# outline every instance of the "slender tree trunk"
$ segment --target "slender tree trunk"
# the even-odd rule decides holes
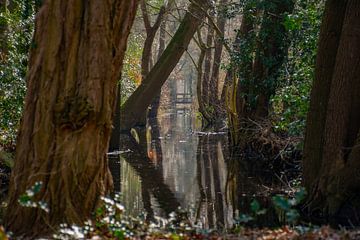
[[[55,227],[62,222],[81,224],[90,217],[97,205],[100,196],[108,192],[111,187],[111,177],[108,170],[106,153],[108,148],[116,95],[116,84],[119,79],[129,31],[135,16],[137,1],[80,1],[46,0],[40,10],[36,19],[36,28],[33,41],[35,46],[31,52],[27,82],[27,91],[24,113],[17,143],[16,157],[11,179],[9,195],[9,203],[5,218],[7,229],[17,236],[24,235],[28,238],[47,234]],[[48,204],[50,215],[39,208],[26,208],[19,205],[18,198],[37,181],[41,181],[44,185],[40,192],[35,196],[35,200],[42,200]]]
[[[197,69],[198,72],[197,77],[197,98],[199,106],[199,111],[206,122],[209,123],[211,122],[211,116],[208,112],[206,108],[205,101],[203,93],[202,83],[203,77],[203,64],[205,56],[205,50],[206,49],[202,48],[200,49],[200,53],[197,65],[198,66]],[[201,34],[199,31],[199,38],[201,38]]]
[[[214,31],[213,29],[209,24],[207,28],[206,42],[205,49],[204,48],[205,53],[204,62],[204,70],[202,74],[203,77],[201,83],[202,81],[202,99],[204,103],[206,108],[210,108],[210,93],[213,89],[210,90],[210,78],[211,74],[212,52],[212,47],[213,43]]]
[[[210,86],[212,90],[210,93],[210,105],[214,106],[214,118],[218,120],[220,113],[222,110],[220,106],[219,97],[219,77],[221,60],[223,49],[223,43],[224,39],[223,39],[219,35],[215,37],[214,42],[214,53],[212,70],[212,74],[210,80]],[[220,12],[217,17],[217,26],[222,36],[224,35],[226,20],[225,16]],[[222,0],[218,2],[220,6],[224,6],[227,2],[227,0]]]
[[[149,72],[151,67],[152,57],[152,46],[157,32],[163,20],[165,13],[165,6],[161,7],[157,17],[154,24],[152,25],[151,26],[151,21],[147,11],[146,4],[145,0],[141,0],[141,7],[143,18],[145,28],[146,32],[146,37],[143,50],[142,57],[141,65],[142,75],[143,80],[145,79]]]
[[[210,5],[208,0],[196,0],[191,3],[188,10],[177,31],[162,55],[159,60],[151,70],[146,78],[129,98],[124,105],[122,109],[122,124],[121,128],[124,130],[128,130],[139,122],[139,119],[143,113],[151,103],[153,99],[159,92],[162,86],[180,59],[191,40],[198,27],[201,23],[205,15],[205,11],[207,11]]]

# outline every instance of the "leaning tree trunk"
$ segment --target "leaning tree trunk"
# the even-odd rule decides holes
[[[360,213],[359,208],[359,203],[360,179],[359,175],[360,165],[360,152],[359,148],[360,140],[360,112],[358,111],[360,107],[360,64],[359,60],[360,56],[360,22],[358,18],[360,14],[360,2],[356,0],[351,0],[347,1],[343,1],[343,5],[339,5],[333,1],[328,2],[327,10],[331,13],[336,13],[340,14],[336,19],[341,22],[342,8],[343,10],[345,5],[345,16],[343,22],[338,48],[331,51],[337,51],[334,69],[327,69],[333,72],[330,87],[325,85],[315,90],[326,89],[321,91],[324,93],[328,89],[328,99],[321,99],[327,102],[325,112],[324,128],[321,132],[322,136],[312,133],[312,136],[317,137],[322,145],[321,162],[320,169],[310,178],[315,180],[310,188],[309,203],[310,211],[319,210],[324,216],[343,223],[349,219],[351,224],[359,224],[358,214]],[[337,29],[338,23],[331,18],[326,18],[330,15],[326,15],[323,30],[328,29],[327,24],[333,24],[334,29]],[[323,36],[320,43],[320,49],[325,50],[323,44],[329,44],[325,42],[327,38]],[[316,100],[315,96],[316,92],[313,92],[311,101]],[[318,154],[310,154],[308,156],[314,156],[314,162]],[[319,113],[309,111],[309,116]],[[312,127],[307,131],[319,131]],[[322,77],[315,79],[315,82],[321,80]],[[315,123],[310,121],[309,126]],[[305,173],[309,168],[308,167],[304,169]],[[323,72],[326,76],[329,73]],[[317,64],[317,68],[321,67]],[[308,172],[305,176],[309,176]],[[312,160],[308,158],[307,161]]]
[[[81,224],[91,216],[92,211],[96,208],[99,198],[111,188],[111,177],[108,169],[106,154],[108,147],[116,96],[116,84],[119,79],[129,31],[135,16],[137,0],[127,0],[105,1],[100,0],[82,1],[46,0],[40,10],[36,19],[36,25],[27,78],[28,89],[25,102],[25,108],[17,143],[16,157],[11,179],[9,195],[9,203],[5,218],[7,229],[18,236],[34,237],[48,234],[59,224],[63,222]],[[43,183],[41,191],[35,196],[35,200],[41,200],[47,203],[50,210],[49,214],[38,208],[21,207],[17,199],[38,180]]]
[[[188,10],[177,31],[158,61],[151,70],[144,81],[140,85],[124,104],[121,113],[122,130],[126,131],[130,129],[139,122],[142,115],[159,92],[162,86],[176,65],[186,49],[198,27],[201,23],[210,5],[209,0],[194,0],[190,5]]]

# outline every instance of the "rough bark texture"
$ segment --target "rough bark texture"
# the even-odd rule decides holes
[[[198,27],[201,23],[209,6],[208,0],[196,0],[191,3],[187,12],[173,38],[158,61],[148,74],[146,78],[124,104],[121,112],[122,126],[121,125],[122,130],[127,131],[138,123],[141,116],[151,103],[153,99],[159,92],[162,86],[176,65],[186,49]]]
[[[359,199],[360,181],[359,172],[360,166],[359,162],[360,154],[359,148],[360,138],[360,114],[358,110],[360,106],[360,47],[358,43],[360,42],[360,2],[355,0],[350,0],[346,2],[346,7],[340,39],[337,49],[332,50],[337,51],[335,63],[332,71],[332,78],[328,92],[328,98],[325,111],[325,117],[324,128],[322,132],[323,136],[313,135],[314,137],[321,138],[322,149],[321,160],[321,165],[319,171],[315,173],[317,177],[311,175],[312,179],[316,179],[308,190],[310,191],[309,202],[310,211],[320,210],[323,217],[343,223],[359,224],[358,214],[360,213],[359,208]],[[338,24],[329,17],[327,22],[323,24]],[[337,6],[336,11],[340,13],[341,7],[336,4],[331,7]],[[329,88],[324,84],[322,94]],[[320,42],[320,46],[328,43]],[[323,78],[319,78],[314,81],[320,81]],[[318,114],[315,111],[308,114]],[[316,160],[317,155],[313,154],[314,158]],[[321,40],[326,41],[324,37]]]
[[[17,236],[24,235],[28,238],[49,234],[58,224],[63,222],[81,224],[88,218],[97,205],[100,196],[111,189],[111,177],[108,170],[106,153],[108,148],[116,95],[116,84],[119,79],[128,36],[136,11],[137,1],[121,0],[104,1],[100,0],[85,1],[75,0],[68,1],[58,0],[46,0],[37,14],[33,48],[31,52],[27,82],[28,91],[26,96],[25,109],[18,138],[15,163],[11,179],[9,195],[9,206],[5,217],[7,229]],[[37,181],[41,181],[44,185],[40,192],[35,196],[35,200],[41,200],[47,203],[50,210],[49,214],[38,208],[26,208],[19,205],[18,198]]]
[[[306,133],[305,140],[303,160],[304,180],[304,184],[308,189],[312,186],[320,171],[322,163],[322,153],[324,138],[324,129],[329,93],[339,44],[346,7],[347,1],[329,0],[326,4],[320,32],[320,36],[316,64],[315,79],[313,83],[309,113],[307,119]]]

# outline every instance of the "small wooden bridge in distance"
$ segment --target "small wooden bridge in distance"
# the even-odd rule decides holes
[[[193,97],[191,93],[176,93],[176,99],[175,103],[178,104],[192,104],[192,97]]]

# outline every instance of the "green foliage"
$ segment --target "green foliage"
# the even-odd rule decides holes
[[[21,206],[28,207],[39,208],[47,212],[49,212],[49,208],[47,207],[47,203],[43,201],[36,201],[35,198],[37,193],[39,193],[42,187],[42,182],[36,182],[30,189],[26,190],[26,192],[19,197],[19,200],[18,200]]]
[[[272,200],[276,208],[285,214],[285,222],[288,223],[292,224],[296,223],[296,222],[300,216],[299,212],[295,209],[296,205],[298,205],[305,198],[306,192],[304,188],[301,188],[297,191],[296,191],[293,198],[289,198],[285,196],[281,195],[277,195],[272,198]]]
[[[142,43],[144,40],[140,35],[135,33],[131,33],[129,37],[126,54],[124,59],[122,75],[121,81],[121,103],[124,103],[130,95],[134,92],[136,88],[141,82],[141,63],[142,47],[143,49]]]
[[[0,80],[0,144],[5,145],[14,143],[17,130],[21,116],[26,87],[25,78],[27,66],[28,49],[30,45],[33,29],[35,7],[32,1],[13,0],[9,8],[1,9],[0,16],[0,24],[5,31],[1,38]]]
[[[324,1],[306,0],[299,0],[295,6],[294,13],[287,15],[284,22],[284,26],[290,31],[291,44],[288,53],[288,58],[282,70],[280,85],[272,99],[275,120],[274,125],[276,130],[281,131],[285,131],[292,135],[301,136],[304,132],[306,117],[308,111],[311,87],[314,76],[315,62],[316,58],[317,46],[322,14],[324,6]]]
[[[247,223],[256,220],[257,217],[265,214],[266,213],[266,209],[262,209],[259,202],[255,199],[250,203],[251,214],[240,214],[238,218],[236,219],[237,225]]]

